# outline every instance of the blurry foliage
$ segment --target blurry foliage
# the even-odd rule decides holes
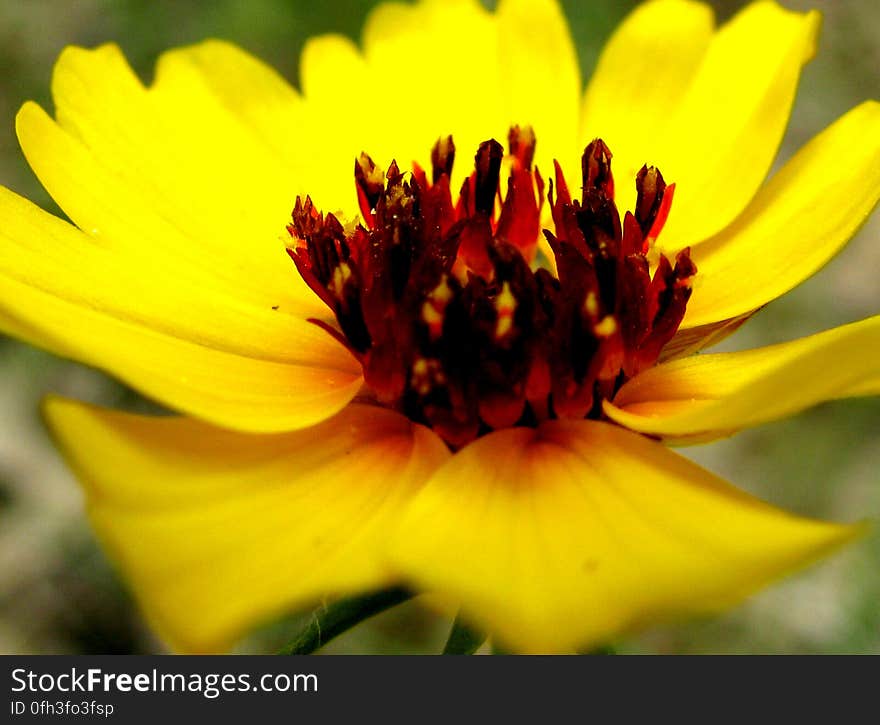
[[[160,646],[146,629],[88,530],[73,480],[58,459],[38,421],[39,398],[49,390],[117,407],[151,411],[154,407],[112,380],[0,336],[0,637],[0,652],[153,652]],[[118,41],[138,74],[148,81],[159,52],[214,36],[229,39],[260,57],[296,83],[299,52],[308,36],[333,31],[356,37],[373,0],[339,0],[323,3],[300,0],[215,0],[209,3],[157,0],[0,0],[0,182],[60,215],[60,211],[33,177],[18,149],[13,128],[14,113],[23,101],[31,98],[50,108],[49,83],[53,61],[65,45]],[[880,489],[876,474],[880,401],[876,399],[827,404],[792,419],[741,434],[734,439],[685,453],[744,488],[799,513],[848,521],[880,513]],[[621,651],[700,652],[880,652],[880,536],[875,532],[866,542],[755,597],[729,614],[700,622],[660,628],[623,643]],[[856,0],[785,1],[792,9],[821,8],[827,18],[817,59],[806,69],[782,156],[787,157],[807,139],[861,100],[878,95],[880,5]],[[726,346],[739,348],[793,338],[879,312],[876,277],[880,264],[880,224],[875,216],[859,237],[822,273],[762,312]],[[439,652],[450,623],[412,602],[377,618],[326,647],[327,652]],[[606,37],[636,2],[629,0],[562,0],[578,45],[584,79],[588,79]],[[290,638],[305,614],[268,624],[240,645],[240,651],[271,651]],[[719,19],[725,19],[744,3],[737,0],[714,0]],[[369,95],[369,89],[349,88],[339,79],[339,97]],[[462,53],[468,49],[453,47],[435,52]]]

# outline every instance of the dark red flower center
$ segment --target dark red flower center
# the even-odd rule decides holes
[[[558,275],[535,265],[545,184],[533,163],[535,136],[529,128],[510,131],[508,191],[502,196],[498,187],[505,149],[494,139],[481,144],[475,158],[475,167],[454,204],[449,184],[456,150],[451,137],[439,140],[433,149],[431,181],[418,165],[411,174],[402,174],[395,162],[385,174],[365,153],[354,164],[363,223],[348,231],[333,214],[322,215],[309,199],[297,199],[289,231],[294,241],[289,252],[303,278],[333,312],[340,328],[315,321],[344,343],[362,363],[366,382],[378,400],[431,427],[455,448],[483,433],[516,425],[533,425],[549,417],[601,417],[601,400],[612,397],[623,382],[653,364],[682,321],[696,269],[686,249],[677,255],[674,265],[661,254],[652,274],[647,255],[668,214],[674,190],[654,167],[643,167],[636,178],[637,206],[621,220],[615,204],[610,149],[598,138],[587,147],[582,158],[582,199],[572,200],[558,163],[548,193],[556,234],[544,230]]]

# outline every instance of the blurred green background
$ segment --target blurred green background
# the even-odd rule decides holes
[[[109,405],[142,407],[136,395],[97,373],[0,337],[0,653],[140,653],[162,648],[143,625],[123,586],[104,558],[85,523],[78,488],[50,444],[37,413],[41,396],[51,391]],[[269,62],[295,83],[299,52],[307,36],[334,30],[357,37],[372,0],[349,0],[319,3],[296,0],[185,2],[167,0],[0,0],[0,183],[58,212],[23,160],[12,129],[15,111],[28,98],[49,106],[49,81],[53,61],[66,44],[94,45],[112,39],[120,44],[135,68],[148,80],[157,55],[167,48],[211,37],[230,39]],[[735,439],[685,451],[694,459],[752,493],[797,513],[847,521],[868,517],[880,521],[880,481],[877,474],[880,445],[880,398],[822,405],[794,419],[740,434]],[[867,539],[839,555],[750,599],[746,604],[718,618],[658,628],[619,644],[623,652],[880,652],[880,532]],[[854,0],[785,1],[794,9],[820,8],[826,18],[818,57],[805,71],[781,160],[857,102],[880,95],[880,4]],[[737,349],[789,339],[880,312],[880,214],[875,214],[848,248],[816,277],[764,310],[721,349]],[[411,603],[377,618],[326,647],[327,652],[437,652],[441,647],[450,624]],[[606,0],[564,0],[587,79],[611,28],[637,3]],[[298,625],[295,617],[265,628],[241,644],[240,651],[273,651]],[[721,20],[744,3],[712,1]],[[340,82],[341,97],[359,93]]]

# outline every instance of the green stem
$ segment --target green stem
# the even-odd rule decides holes
[[[334,638],[363,621],[377,614],[412,598],[413,594],[404,588],[389,588],[364,595],[340,600],[314,612],[310,622],[291,643],[281,649],[278,654],[291,655],[311,654]]]
[[[454,622],[448,639],[443,652],[444,655],[471,655],[486,641],[486,635],[480,632],[474,630],[465,623],[459,614]]]

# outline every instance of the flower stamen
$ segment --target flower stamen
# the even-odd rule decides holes
[[[558,278],[543,268],[534,268],[545,183],[533,163],[536,140],[531,128],[512,128],[508,138],[510,173],[503,199],[498,190],[505,149],[494,139],[482,143],[476,153],[474,170],[466,180],[454,205],[449,185],[456,153],[452,137],[440,138],[433,148],[431,182],[420,167],[404,175],[394,161],[385,173],[364,153],[355,161],[354,174],[363,223],[348,233],[333,214],[322,215],[309,199],[297,198],[289,231],[294,240],[289,252],[303,278],[335,315],[340,330],[333,332],[361,361],[366,381],[380,403],[398,408],[414,420],[431,426],[454,448],[492,429],[533,424],[548,417],[599,417],[603,398],[611,397],[624,381],[654,363],[682,320],[696,270],[685,248],[673,263],[661,254],[652,275],[647,256],[668,216],[674,190],[654,167],[643,167],[636,178],[637,206],[621,220],[615,204],[610,149],[598,138],[582,154],[582,200],[573,201],[558,163],[548,196],[556,232],[544,231],[555,259]]]

